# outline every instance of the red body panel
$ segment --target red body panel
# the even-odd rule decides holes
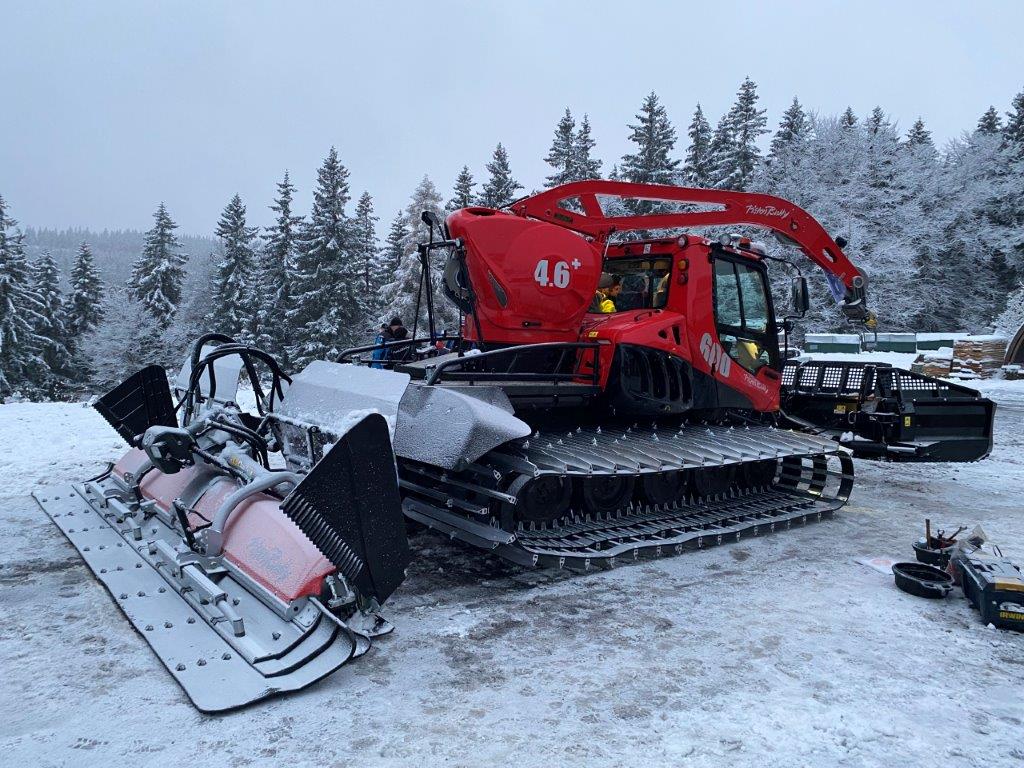
[[[667,301],[663,310],[648,309],[607,314],[587,314],[583,326],[583,339],[589,341],[610,341],[601,351],[602,388],[606,385],[616,345],[625,343],[659,349],[689,362],[695,370],[708,375],[746,396],[757,411],[773,411],[779,408],[780,382],[775,371],[766,367],[753,374],[736,364],[725,366],[716,364],[724,354],[719,342],[713,309],[713,263],[709,258],[710,248],[706,239],[690,237],[686,248],[680,248],[676,241],[655,243],[652,255],[672,257],[672,270]],[[609,248],[608,259],[634,257],[643,243],[628,245]],[[685,270],[680,267],[682,259],[686,266]],[[685,272],[685,283],[679,276]]]
[[[173,501],[178,498],[187,485],[198,473],[197,467],[188,467],[174,474],[166,474],[154,469],[146,473],[139,485],[142,496],[147,499],[153,500],[158,507],[165,512],[170,511]]]
[[[140,469],[149,462],[144,450],[133,448],[121,457],[114,465],[111,471],[114,475],[127,484],[132,485],[133,481],[138,479]]]
[[[466,245],[469,276],[478,300],[478,318],[483,336],[487,341],[517,344],[577,340],[584,315],[594,296],[601,273],[601,253],[584,238],[565,229],[487,208],[470,208],[457,211],[448,217],[447,224],[452,237],[462,238]],[[475,323],[466,323],[465,338],[476,340]],[[537,279],[538,269],[544,269],[548,283]]]
[[[285,602],[305,596],[316,596],[321,593],[323,578],[335,571],[335,567],[281,510],[279,499],[260,492],[240,504],[228,520],[224,533],[223,554],[241,570]],[[193,465],[173,474],[164,474],[155,469],[147,471],[139,484],[141,495],[166,512],[190,482],[205,470]],[[197,528],[211,520],[226,497],[240,487],[234,479],[223,477],[214,481],[194,506],[195,511],[188,514],[190,525]],[[137,481],[140,468],[148,462],[145,452],[134,448],[117,460],[112,472],[124,481],[126,472]]]
[[[336,569],[295,524],[279,509],[280,501],[260,492],[238,505],[229,519],[224,532],[224,555],[246,573],[283,600],[288,601],[304,596],[320,595],[323,578]],[[227,495],[237,489],[238,485],[232,480],[225,478],[216,482],[195,505],[197,511],[210,520]]]

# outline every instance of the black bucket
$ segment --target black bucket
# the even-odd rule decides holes
[[[917,541],[913,543],[917,561],[943,569],[948,565],[954,544],[939,548],[931,547],[927,546],[923,541]]]
[[[895,563],[892,567],[896,586],[907,593],[926,598],[943,598],[952,590],[953,577],[945,571],[930,565],[914,562]]]

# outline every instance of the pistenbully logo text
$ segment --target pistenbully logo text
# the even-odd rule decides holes
[[[748,204],[745,209],[748,215],[767,216],[783,218],[789,215],[789,210],[777,208],[771,205],[767,205],[763,206],[759,205]]]

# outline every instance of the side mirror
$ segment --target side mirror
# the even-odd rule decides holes
[[[806,314],[810,307],[807,279],[803,276],[797,276],[792,279],[791,290],[791,306],[793,311],[802,317]]]
[[[440,219],[434,212],[425,210],[421,214],[421,220],[432,230],[436,230],[439,234],[443,236],[443,227]]]

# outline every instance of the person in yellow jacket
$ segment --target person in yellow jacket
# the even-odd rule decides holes
[[[602,273],[597,291],[589,311],[597,313],[615,313],[617,309],[614,299],[618,296],[621,291],[621,277],[618,275],[612,275],[608,273]]]

